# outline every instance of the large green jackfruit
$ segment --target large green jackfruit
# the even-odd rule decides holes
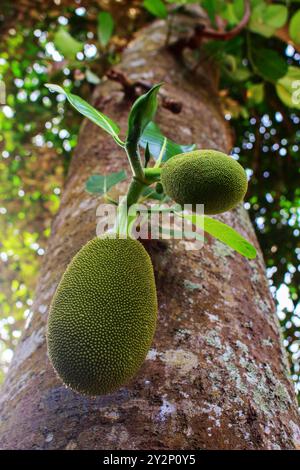
[[[136,240],[130,239],[95,238],[86,244],[72,260],[62,278],[52,301],[48,322],[47,339],[49,358],[58,375],[67,386],[81,393],[91,395],[100,395],[114,391],[124,384],[137,372],[144,360],[152,342],[157,318],[157,301],[153,267],[149,256],[142,244]]]
[[[247,179],[246,174],[242,166],[236,161],[223,153],[213,150],[198,150],[178,155],[171,158],[164,166],[161,173],[161,180],[165,193],[180,205],[189,204],[204,204],[204,212],[208,214],[217,214],[230,210],[243,200],[247,189]]]

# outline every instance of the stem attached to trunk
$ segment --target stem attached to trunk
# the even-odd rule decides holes
[[[145,179],[149,185],[160,180],[161,170],[162,169],[158,167],[154,167],[152,168],[148,168],[144,170],[145,175]]]

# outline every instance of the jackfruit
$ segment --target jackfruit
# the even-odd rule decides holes
[[[217,214],[230,210],[243,200],[247,189],[247,179],[246,174],[242,166],[236,161],[222,152],[211,150],[197,150],[190,152],[181,154],[173,157],[162,167],[161,176],[161,180],[165,193],[183,207],[184,204],[192,204],[194,209],[196,204],[204,204],[204,212],[208,214]]]
[[[101,395],[114,391],[124,384],[137,372],[144,360],[152,342],[156,324],[157,312],[157,301],[153,267],[149,256],[142,244],[136,240],[120,238],[106,238],[92,239],[81,249],[69,264],[58,286],[51,305],[48,322],[47,336],[48,354],[53,367],[66,386],[78,392],[89,395]]]

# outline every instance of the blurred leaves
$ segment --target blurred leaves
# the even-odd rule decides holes
[[[278,81],[282,77],[286,74],[288,67],[286,60],[275,51],[263,48],[254,47],[251,51],[251,58],[253,67],[256,72],[263,78],[267,81],[274,82]]]
[[[101,79],[94,73],[89,69],[87,68],[85,73],[86,79],[88,82],[94,85],[98,85],[101,81]]]
[[[159,84],[154,86],[146,93],[140,96],[134,103],[130,111],[128,119],[128,129],[126,143],[126,147],[132,147],[136,148],[140,139],[140,138],[149,122],[153,119],[157,109],[157,94],[161,85]]]
[[[300,110],[300,68],[298,67],[290,66],[287,71],[286,75],[279,80],[276,85],[276,90],[278,95],[281,100],[286,106]]]
[[[103,11],[99,13],[98,18],[98,26],[97,30],[99,42],[100,42],[101,46],[106,47],[108,44],[113,33],[114,29],[114,21],[111,14],[109,12]]]
[[[146,148],[148,146],[150,153],[156,161],[158,159],[164,142],[164,137],[159,128],[157,124],[151,121],[146,127],[140,139],[139,144],[142,148]],[[162,159],[163,162],[175,155],[186,152],[191,151],[195,148],[195,144],[189,145],[180,145],[176,143],[169,139],[167,139],[164,155]]]
[[[252,0],[252,9],[250,21],[248,26],[251,31],[262,35],[268,38],[272,36],[275,33],[276,29],[281,28],[286,23],[288,15],[288,11],[286,5],[271,5],[266,2],[262,1]]]
[[[292,17],[289,24],[289,34],[291,38],[296,44],[300,44],[300,8]]]
[[[211,235],[243,256],[249,259],[254,259],[256,256],[256,250],[253,245],[231,227],[224,223],[216,219],[206,216],[194,214],[188,214],[184,212],[176,214],[188,220],[197,227],[203,230]]]
[[[223,57],[223,69],[224,73],[226,73],[231,80],[239,82],[245,81],[250,78],[251,74],[251,72],[247,66],[243,65],[242,61],[230,54],[225,54]]]
[[[166,7],[162,0],[144,0],[143,4],[144,8],[150,12],[153,15],[159,18],[165,19],[168,15],[168,12]]]
[[[77,53],[83,50],[83,43],[75,40],[65,29],[61,28],[55,33],[53,42],[58,51],[66,58],[71,60],[75,60]]]
[[[60,86],[53,84],[45,84],[46,87],[51,91],[64,94],[67,98],[71,105],[80,113],[89,119],[94,123],[100,127],[109,134],[119,143],[118,135],[120,130],[117,124],[111,119],[107,116],[97,110],[92,106],[80,97],[68,92]]]
[[[91,193],[101,195],[105,194],[114,186],[120,182],[126,180],[127,176],[125,171],[123,169],[122,171],[114,173],[107,175],[94,175],[90,176],[86,183],[86,190]]]
[[[247,90],[247,97],[249,101],[250,105],[259,105],[263,101],[265,96],[264,83],[259,83],[255,84],[250,84]]]

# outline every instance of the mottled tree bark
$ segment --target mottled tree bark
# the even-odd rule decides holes
[[[258,258],[250,262],[211,238],[200,251],[186,251],[185,242],[153,242],[148,245],[155,269],[159,302],[159,320],[153,346],[140,372],[127,386],[108,396],[89,398],[79,395],[64,387],[57,378],[47,358],[45,339],[46,318],[53,293],[69,261],[85,242],[95,236],[97,198],[84,192],[84,184],[89,175],[119,170],[128,165],[120,149],[97,127],[86,120],[83,125],[58,214],[55,220],[37,291],[32,318],[19,344],[1,394],[1,448],[19,449],[293,449],[300,445],[299,419],[293,387],[288,377],[288,367],[281,343],[274,305],[268,287],[262,255],[258,249]],[[196,142],[199,147],[228,151],[232,144],[229,130],[219,110],[213,69],[209,62],[202,64],[197,74],[189,72],[174,54],[163,47],[166,32],[163,21],[146,28],[126,50],[120,67],[130,80],[165,81],[162,94],[183,104],[179,115],[161,107],[157,118],[163,131],[178,142]],[[124,96],[118,84],[108,81],[97,88],[93,101],[105,112],[120,123],[124,131],[130,103]],[[257,245],[253,229],[245,210],[241,207],[220,217]]]

